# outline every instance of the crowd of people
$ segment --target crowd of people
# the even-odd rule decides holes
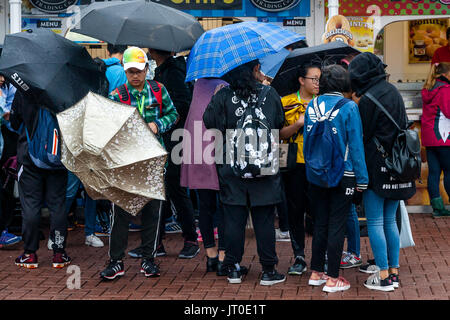
[[[415,192],[415,182],[399,184],[387,172],[379,145],[390,151],[398,134],[397,126],[407,128],[408,121],[402,97],[396,88],[387,81],[386,66],[378,57],[370,53],[349,56],[329,65],[314,60],[297,68],[297,91],[281,98],[261,71],[259,60],[251,61],[232,70],[221,78],[199,78],[193,85],[185,82],[186,64],[184,57],[175,57],[173,53],[149,48],[147,53],[142,48],[108,45],[110,58],[104,60],[110,99],[136,108],[151,130],[170,154],[179,141],[172,141],[172,132],[181,128],[195,137],[196,123],[201,123],[201,138],[211,129],[220,132],[228,141],[222,143],[223,161],[208,161],[175,163],[170,155],[165,166],[166,201],[152,200],[141,210],[136,223],[131,215],[117,205],[107,203],[110,216],[106,221],[107,229],[98,231],[100,209],[106,206],[84,194],[84,225],[86,246],[104,247],[100,236],[109,236],[109,263],[99,276],[110,281],[125,274],[124,260],[128,244],[128,233],[132,225],[141,232],[141,245],[129,251],[129,256],[141,259],[141,272],[147,277],[157,277],[161,274],[156,258],[166,255],[163,242],[166,221],[176,212],[184,243],[178,258],[191,259],[200,253],[199,233],[206,257],[206,271],[227,277],[229,283],[241,283],[248,271],[247,267],[240,265],[244,252],[246,226],[250,215],[256,239],[258,256],[262,268],[261,285],[272,285],[285,281],[287,276],[277,270],[276,240],[291,241],[294,262],[286,272],[290,275],[303,275],[310,264],[311,272],[308,285],[323,286],[323,292],[347,291],[351,284],[340,275],[340,269],[358,267],[360,271],[372,274],[363,284],[371,290],[392,291],[399,286],[399,263],[400,245],[396,214],[400,201],[410,198]],[[31,136],[38,130],[40,107],[0,76],[1,147],[3,151],[0,164],[5,169],[16,155],[19,195],[22,213],[22,237],[8,232],[12,211],[14,179],[9,180],[10,171],[2,170],[1,245],[6,246],[23,241],[24,251],[15,261],[16,265],[28,268],[38,268],[39,228],[41,209],[45,204],[50,214],[49,249],[53,250],[53,267],[62,268],[73,261],[66,252],[68,232],[69,213],[82,184],[76,175],[63,168],[43,169],[35,165],[28,152]],[[450,62],[434,62],[423,91],[422,141],[429,166],[428,189],[435,217],[449,216],[438,190],[440,175],[443,170],[445,191],[450,195],[450,142],[448,138],[450,118]],[[270,132],[277,132],[279,140],[257,139],[253,154],[246,143],[243,149],[252,156],[265,150],[272,165],[278,158],[271,147],[281,142],[295,146],[294,165],[272,171],[264,162],[249,163],[229,156],[232,149],[239,149],[238,130],[257,122]],[[364,264],[361,258],[359,226],[355,205],[363,203],[373,259]],[[313,218],[312,256],[305,256],[305,215]],[[202,139],[200,151],[215,160],[218,156],[208,148],[214,140],[212,135],[210,140]],[[331,152],[334,166],[324,173],[318,159]],[[195,159],[194,139],[183,139],[183,152]],[[199,212],[197,231],[193,195]],[[389,116],[379,108],[379,103],[387,110]],[[343,250],[347,236],[347,251]],[[298,47],[307,46],[303,40]]]

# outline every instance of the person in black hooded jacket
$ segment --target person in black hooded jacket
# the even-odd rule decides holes
[[[367,91],[380,102],[401,128],[407,128],[407,120],[406,111],[402,97],[396,88],[386,80],[385,66],[377,56],[371,53],[362,53],[353,59],[349,66],[349,70],[354,101],[358,103],[363,127],[363,139],[365,147],[365,156],[369,177],[369,187],[363,194],[363,200],[367,222],[369,237],[376,264],[380,271],[372,275],[363,284],[370,289],[385,291],[391,291],[398,287],[399,249],[399,233],[396,222],[396,212],[399,205],[399,200],[405,200],[411,197],[415,192],[415,182],[401,183],[392,179],[386,169],[382,155],[377,149],[374,138],[378,140],[385,150],[390,151],[399,132],[395,125],[372,100],[367,97]]]
[[[174,130],[179,129],[183,129],[189,110],[190,104],[192,97],[192,93],[189,87],[185,82],[186,72],[186,63],[183,57],[174,58],[171,52],[163,51],[149,48],[149,53],[157,65],[155,72],[154,80],[164,84],[170,96],[179,115],[179,120],[175,126],[169,131],[164,134],[163,138],[166,149],[169,153],[180,141],[171,141],[171,136]],[[179,258],[192,258],[196,256],[200,250],[197,240],[197,234],[195,225],[193,204],[187,192],[187,188],[181,187],[180,180],[181,165],[175,165],[169,155],[165,178],[168,197],[173,203],[177,212],[179,221],[182,229],[184,241],[184,246],[179,255]],[[164,206],[165,216],[171,216],[171,211],[169,201],[165,201]],[[161,232],[160,241],[160,245],[162,248],[162,238],[163,232]],[[162,218],[162,230],[164,230],[164,221]]]

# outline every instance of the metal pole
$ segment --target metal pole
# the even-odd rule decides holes
[[[329,0],[328,3],[329,14],[329,18],[330,18],[336,15],[339,15],[339,0]]]
[[[16,33],[21,32],[22,22],[22,18],[21,5],[22,1],[20,0],[9,0],[10,8],[10,33]]]

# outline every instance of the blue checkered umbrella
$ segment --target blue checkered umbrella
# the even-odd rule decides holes
[[[252,60],[259,59],[278,52],[288,45],[305,38],[297,34],[270,23],[254,22],[243,22],[213,29],[206,32],[199,38],[191,50],[187,63],[187,72],[186,81],[207,77],[221,77],[229,71]]]

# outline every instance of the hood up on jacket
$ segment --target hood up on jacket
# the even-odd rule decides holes
[[[431,90],[423,89],[422,90],[422,99],[424,104],[430,104],[436,95],[439,93],[440,89],[445,88],[443,87],[448,87],[450,84],[449,80],[443,77],[439,77],[436,81],[435,85],[434,86]]]
[[[368,52],[364,52],[356,56],[351,62],[349,66],[349,72],[351,83],[352,90],[353,90],[359,98],[361,96],[373,86],[382,80],[386,79],[385,67],[387,67],[377,56],[373,54]]]

